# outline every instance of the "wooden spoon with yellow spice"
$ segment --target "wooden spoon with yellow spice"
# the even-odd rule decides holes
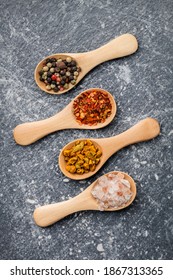
[[[124,132],[116,136],[111,137],[107,138],[95,139],[77,139],[71,142],[64,147],[61,152],[59,156],[59,165],[62,172],[68,177],[75,180],[80,180],[88,178],[97,172],[109,158],[116,152],[124,147],[128,146],[128,145],[144,141],[150,140],[159,135],[160,129],[159,123],[155,119],[151,118],[146,118]],[[77,159],[78,161],[78,155],[75,155],[76,151],[72,149],[75,147],[77,141],[82,144],[88,141],[88,140],[92,142],[95,147],[100,151],[99,156],[99,161],[96,153],[96,158],[93,159],[93,167],[91,163],[92,168],[87,169],[86,164],[85,167],[83,162],[83,168],[86,172],[82,173],[83,171],[79,166],[79,173],[78,173],[75,161]],[[85,152],[85,158],[81,157],[82,160],[86,160],[87,156],[87,152]],[[68,151],[70,151],[70,158],[71,156],[71,148],[72,150],[72,158],[68,159],[69,158]],[[87,157],[92,161],[92,155]],[[70,167],[74,167],[71,170]],[[66,156],[67,158],[68,161],[66,161]],[[82,145],[83,150],[84,145]],[[67,150],[67,154],[65,153]],[[102,154],[100,157],[100,153]],[[80,165],[80,161],[78,164]],[[81,149],[81,147],[78,148]],[[92,149],[93,151],[93,146]],[[86,166],[86,170],[85,169]]]

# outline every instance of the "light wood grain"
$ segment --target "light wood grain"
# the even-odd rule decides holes
[[[92,196],[91,191],[98,179],[94,182],[86,189],[78,195],[73,198],[66,201],[61,202],[42,206],[35,209],[33,216],[35,222],[38,226],[45,227],[50,225],[71,214],[79,211],[88,210],[99,210],[98,205],[94,197]],[[121,210],[128,206],[132,203],[136,196],[136,185],[134,181],[131,176],[130,176],[126,173],[119,171],[113,171],[106,174],[108,174],[112,173],[117,174],[120,172],[124,174],[124,178],[129,181],[131,189],[133,193],[132,197],[131,198],[125,206],[122,206],[118,208],[113,208],[105,210],[106,211],[116,211]]]
[[[49,134],[59,130],[68,129],[99,129],[108,125],[114,118],[116,114],[117,108],[116,103],[112,95],[107,91],[103,89],[97,88],[91,88],[82,92],[67,105],[62,111],[47,119],[33,122],[21,124],[16,127],[13,131],[13,135],[15,140],[17,144],[23,145],[27,145],[31,144]],[[112,107],[112,111],[110,116],[102,123],[98,123],[97,125],[93,125],[91,126],[82,124],[82,125],[77,122],[75,117],[73,113],[73,103],[75,99],[76,99],[85,92],[87,92],[88,91],[97,91],[105,93],[107,93],[111,103]]]
[[[150,140],[159,135],[160,131],[160,126],[157,120],[156,120],[152,118],[146,118],[135,125],[126,131],[116,136],[111,137],[107,138],[94,139],[90,139],[94,144],[97,147],[102,151],[102,155],[100,159],[100,162],[96,167],[95,171],[82,174],[83,175],[77,174],[73,174],[67,171],[65,167],[66,167],[66,163],[64,159],[63,152],[64,149],[69,149],[74,145],[77,140],[87,140],[85,139],[77,139],[67,144],[62,150],[59,156],[59,164],[60,168],[63,173],[63,174],[72,179],[76,180],[80,180],[88,178],[95,174],[112,155],[121,149],[131,144],[132,144],[144,141]]]
[[[76,84],[80,82],[80,81],[88,72],[101,63],[110,60],[130,55],[134,53],[138,48],[138,43],[136,37],[131,34],[124,34],[112,40],[103,46],[94,50],[88,52],[80,53],[65,53],[53,54],[49,56],[48,56],[38,63],[38,64],[35,70],[35,75],[34,73],[35,80],[40,89],[50,94],[61,94],[66,92],[73,88],[75,85],[70,84],[69,88],[65,90],[57,92],[55,92],[52,90],[47,90],[44,83],[40,81],[39,71],[42,69],[43,62],[48,58],[53,58],[51,57],[66,59],[67,56],[69,56],[73,59],[75,59],[78,64],[81,68],[82,70],[79,75]]]

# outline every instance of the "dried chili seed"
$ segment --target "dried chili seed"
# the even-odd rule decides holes
[[[73,105],[73,112],[75,116],[77,121],[81,124],[91,125],[95,125],[99,123],[103,123],[111,114],[112,108],[111,102],[108,96],[108,94],[100,91],[87,91],[82,94],[76,99],[74,100]]]

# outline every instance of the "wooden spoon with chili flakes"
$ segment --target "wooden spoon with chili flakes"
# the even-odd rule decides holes
[[[98,181],[100,179],[104,176],[112,173],[113,174],[117,175],[118,174],[122,174],[124,178],[124,179],[128,181],[130,185],[130,190],[132,194],[131,198],[124,204],[120,206],[112,208],[104,209],[104,211],[116,211],[121,210],[129,206],[134,200],[136,196],[136,185],[132,177],[126,173],[119,171],[113,171],[106,174],[99,178],[95,181],[88,187],[82,192],[78,195],[68,200],[52,204],[42,206],[35,209],[33,216],[35,222],[38,226],[42,227],[46,227],[51,225],[63,218],[71,214],[79,211],[90,210],[99,210],[99,205],[97,201],[92,194],[92,190]]]
[[[132,144],[149,140],[159,135],[160,131],[160,126],[157,120],[156,120],[152,118],[146,118],[124,132],[118,135],[111,137],[107,138],[93,139],[77,139],[67,144],[61,151],[61,152],[59,156],[59,164],[60,168],[63,173],[63,174],[72,179],[76,180],[80,180],[88,178],[95,174],[112,155],[121,149],[131,144]],[[90,171],[82,174],[72,173],[66,170],[66,166],[67,164],[65,160],[64,154],[64,150],[69,150],[75,145],[76,141],[80,141],[90,140],[94,145],[97,148],[102,152],[99,163],[95,166],[95,170],[94,171]]]
[[[39,62],[35,70],[35,74],[34,75],[36,83],[40,88],[42,90],[50,94],[61,94],[66,92],[72,89],[88,72],[98,65],[106,61],[114,59],[119,58],[133,54],[138,48],[138,43],[136,37],[131,34],[124,34],[112,40],[106,44],[94,50],[82,53],[62,53],[50,55]],[[56,92],[52,89],[47,90],[44,82],[40,80],[40,74],[39,74],[42,69],[46,59],[50,59],[52,58],[65,60],[69,56],[73,61],[74,59],[81,70],[74,84],[69,83],[67,90],[63,88]]]
[[[61,111],[55,115],[49,118],[43,120],[27,123],[21,124],[16,127],[13,132],[14,138],[17,144],[23,145],[27,145],[31,144],[49,134],[59,130],[70,129],[99,129],[108,125],[112,121],[115,116],[117,108],[116,103],[112,95],[108,91],[98,88],[91,88],[82,92],[75,98]],[[111,112],[105,120],[104,122],[98,122],[94,125],[90,125],[83,123],[79,123],[78,117],[75,116],[73,107],[81,96],[82,97],[84,94],[92,92],[101,93],[108,98],[111,106]]]

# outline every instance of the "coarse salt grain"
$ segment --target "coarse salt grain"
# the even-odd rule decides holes
[[[97,201],[99,205],[99,210],[103,211],[103,210],[111,208],[115,208],[115,209],[125,205],[131,198],[133,194],[131,190],[130,189],[130,182],[125,179],[124,178],[124,174],[120,173],[117,174],[111,173],[108,174],[103,176],[99,178],[97,182],[94,186],[91,192],[93,196]]]

